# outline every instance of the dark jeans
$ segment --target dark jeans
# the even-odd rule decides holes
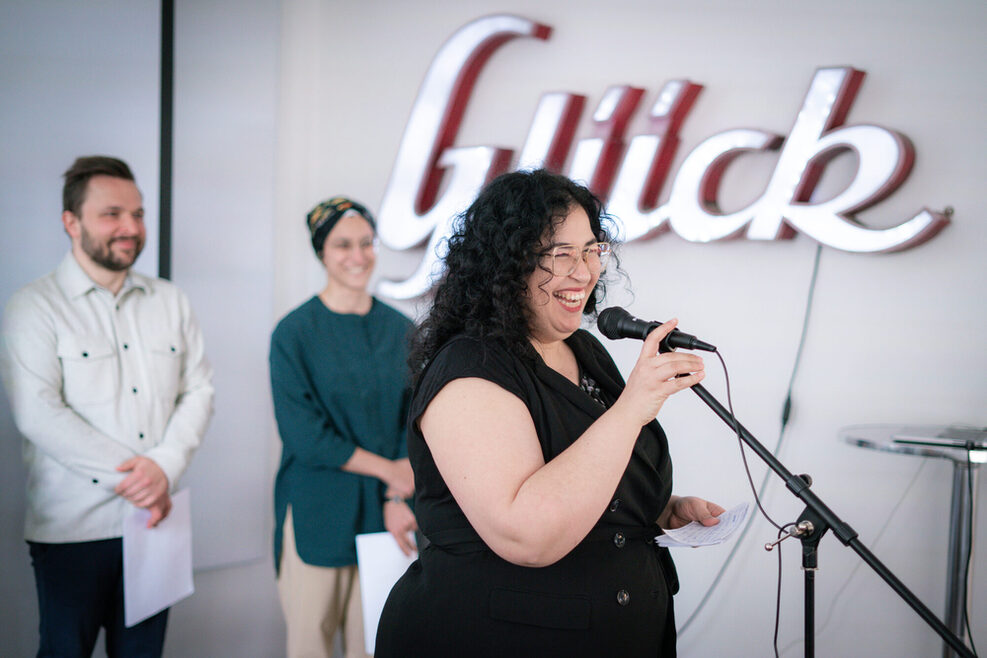
[[[109,658],[160,657],[162,652],[168,611],[164,611],[130,628],[124,628],[124,594],[121,538],[89,542],[53,544],[28,542],[34,570],[39,602],[41,642],[37,657],[84,658],[91,656],[101,627],[106,629],[106,651]]]

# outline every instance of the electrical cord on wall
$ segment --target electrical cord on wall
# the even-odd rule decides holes
[[[778,454],[783,443],[791,413],[793,386],[804,348],[821,258],[822,245],[817,245],[806,303],[801,333],[783,407],[779,434],[773,454]],[[746,522],[741,532],[719,570],[697,606],[677,631],[681,635],[686,631],[702,611],[717,588],[730,564],[736,555],[741,544],[751,528],[756,517],[752,514]],[[764,495],[771,476],[769,469],[765,474],[760,487],[753,492],[760,508],[760,498]],[[741,452],[749,480],[753,489],[753,484],[743,447],[741,442]],[[729,379],[727,375],[727,393],[731,416],[733,417],[732,401],[730,399]],[[777,524],[768,519],[778,529]],[[779,599],[780,597],[780,578],[779,580]],[[726,375],[725,362],[724,371]]]

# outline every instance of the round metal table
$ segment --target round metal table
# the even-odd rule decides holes
[[[948,562],[945,625],[968,644],[964,619],[965,602],[967,598],[966,566],[972,549],[972,533],[971,512],[977,493],[977,477],[980,464],[987,462],[987,429],[950,426],[859,425],[842,428],[838,433],[841,439],[852,445],[884,452],[947,459],[953,462],[953,473]],[[944,643],[943,658],[951,658],[957,654]]]

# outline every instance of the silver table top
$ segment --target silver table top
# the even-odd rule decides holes
[[[883,425],[858,425],[841,428],[838,435],[844,442],[862,447],[887,452],[950,459],[957,462],[970,463],[975,466],[987,462],[987,429],[957,426],[908,425],[881,424]]]

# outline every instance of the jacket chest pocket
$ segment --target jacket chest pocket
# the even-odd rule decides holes
[[[177,395],[181,378],[183,373],[183,366],[187,349],[184,341],[180,335],[157,334],[148,336],[146,340],[147,351],[151,370],[151,378],[157,382],[159,390],[168,396]]]
[[[69,335],[61,337],[58,342],[57,351],[62,371],[62,397],[69,406],[80,406],[106,403],[113,400],[119,384],[119,365],[117,355],[112,343],[102,336]]]

